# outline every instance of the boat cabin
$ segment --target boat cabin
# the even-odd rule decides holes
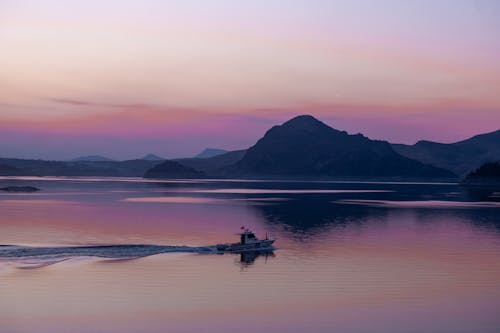
[[[244,245],[246,244],[250,244],[259,242],[259,241],[253,232],[247,229],[246,229],[238,235],[240,235],[240,244]]]

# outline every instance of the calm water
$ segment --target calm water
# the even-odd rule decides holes
[[[500,332],[500,194],[480,191],[470,192],[455,184],[297,182],[198,181],[145,182],[139,179],[59,178],[5,178],[0,178],[0,187],[11,185],[34,185],[43,190],[36,193],[0,193],[0,244],[10,246],[0,246],[0,332],[247,332],[266,330],[284,332]],[[260,236],[268,235],[277,239],[274,253],[241,255],[209,253],[205,246],[236,240],[234,234],[243,225],[250,227]],[[110,248],[101,245],[120,245]]]

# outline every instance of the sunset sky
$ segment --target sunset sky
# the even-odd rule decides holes
[[[121,159],[138,157],[150,152],[166,157],[191,156],[206,147],[238,149],[252,145],[270,127],[298,114],[312,114],[335,128],[393,142],[413,143],[420,139],[451,142],[500,128],[500,1],[494,0],[327,0],[179,1],[157,0],[59,1],[0,0],[0,157],[67,159],[82,155],[99,154]]]

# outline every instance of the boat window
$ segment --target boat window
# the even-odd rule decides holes
[[[254,234],[249,234],[248,237],[250,239],[255,239],[256,238]]]

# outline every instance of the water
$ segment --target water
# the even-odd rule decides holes
[[[254,332],[258,330],[283,332],[500,332],[500,194],[489,191],[469,191],[455,184],[312,182],[210,181],[145,181],[135,179],[0,177],[0,187],[11,185],[32,185],[43,189],[35,193],[0,193],[0,245],[0,280],[0,332]],[[261,235],[277,238],[275,252],[240,254],[214,254],[210,245],[235,241],[234,234],[243,224]]]

